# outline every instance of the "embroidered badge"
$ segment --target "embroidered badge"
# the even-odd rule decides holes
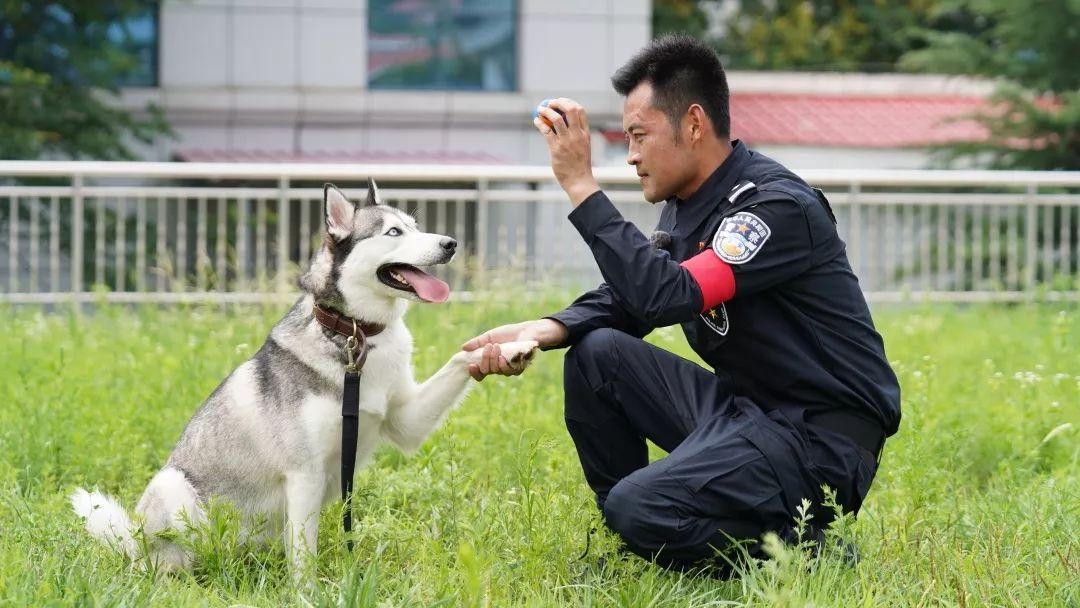
[[[771,235],[771,229],[757,216],[748,212],[739,212],[723,221],[712,242],[712,248],[721,259],[730,264],[742,264],[753,258]]]
[[[700,315],[702,319],[708,327],[717,333],[722,336],[726,336],[729,329],[729,320],[725,305],[723,303]]]

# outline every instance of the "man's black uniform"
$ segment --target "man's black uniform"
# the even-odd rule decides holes
[[[565,417],[588,481],[608,522],[634,552],[673,566],[690,565],[729,545],[730,539],[758,538],[764,531],[790,532],[796,507],[804,497],[813,502],[818,525],[830,517],[821,507],[823,483],[836,490],[839,504],[856,513],[875,475],[883,438],[896,432],[899,422],[899,388],[824,196],[786,168],[736,141],[728,158],[689,200],[667,200],[657,230],[671,235],[660,249],[621,216],[602,191],[593,194],[569,215],[591,249],[606,282],[552,317],[567,326],[571,348],[565,359]],[[715,373],[641,340],[652,328],[680,323],[690,344]],[[645,438],[671,454],[649,465]]]

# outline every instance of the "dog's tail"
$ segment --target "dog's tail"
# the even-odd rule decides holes
[[[75,513],[84,519],[86,530],[95,538],[105,544],[116,548],[123,552],[130,558],[134,559],[137,554],[137,544],[133,537],[133,524],[125,509],[113,498],[96,491],[91,492],[79,487],[69,498]]]

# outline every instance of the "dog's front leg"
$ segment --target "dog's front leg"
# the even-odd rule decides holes
[[[317,546],[319,517],[326,481],[325,475],[311,472],[296,472],[287,474],[285,486],[286,512],[285,538],[288,557],[294,581],[299,584],[304,580],[304,575],[309,567],[314,569],[314,557]]]
[[[441,424],[447,411],[463,399],[469,388],[468,362],[463,353],[457,353],[438,371],[422,384],[416,386],[411,377],[407,380],[410,385],[393,397],[383,424],[384,433],[396,446],[405,451],[415,451],[430,433]]]
[[[481,351],[457,352],[441,369],[421,385],[417,386],[409,378],[410,388],[393,397],[383,427],[387,437],[403,450],[408,451],[416,450],[430,433],[440,425],[449,410],[462,400],[470,387],[469,364],[477,362]],[[537,345],[535,341],[507,343],[503,347],[503,355],[516,364],[527,365]]]

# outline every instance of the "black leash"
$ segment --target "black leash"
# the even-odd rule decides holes
[[[376,336],[386,329],[386,325],[364,322],[347,316],[324,303],[313,302],[312,311],[315,320],[326,329],[339,335],[346,337],[347,364],[343,381],[342,416],[341,490],[344,504],[343,515],[343,528],[345,532],[348,550],[352,552],[353,544],[349,537],[352,527],[352,515],[351,502],[358,436],[359,398],[359,387],[362,369],[366,361],[369,349],[367,341],[368,337]]]
[[[368,350],[365,334],[354,327],[354,335],[348,338],[346,344],[348,363],[345,369],[342,404],[342,443],[341,466],[341,487],[343,502],[343,528],[345,533],[347,549],[351,552],[353,548],[353,542],[350,535],[352,528],[352,507],[351,502],[358,436],[359,386],[362,368],[366,360]]]

